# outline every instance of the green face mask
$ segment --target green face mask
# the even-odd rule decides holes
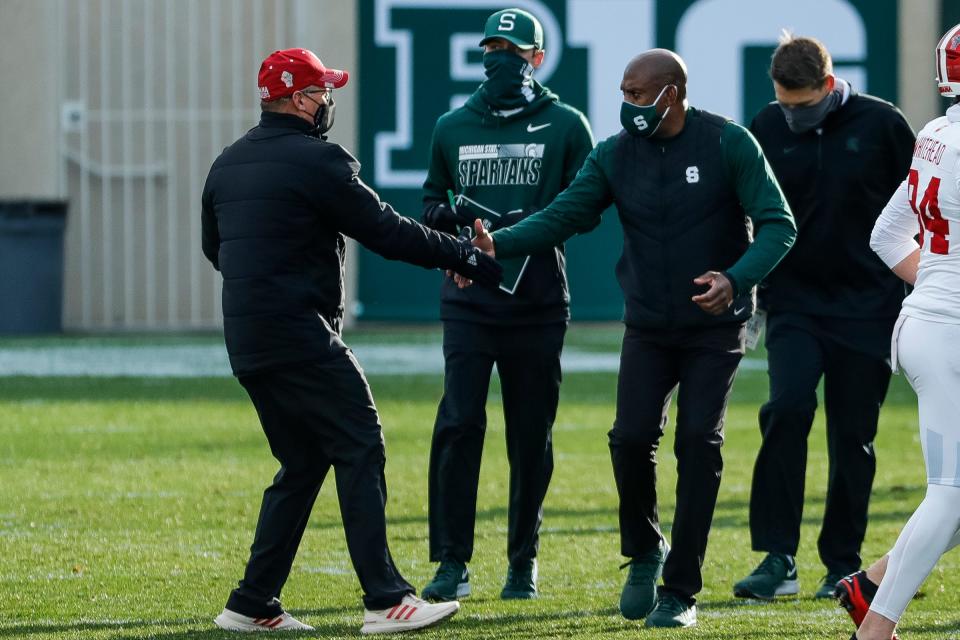
[[[632,135],[645,138],[652,136],[658,129],[671,107],[667,107],[663,114],[657,114],[657,105],[670,85],[666,85],[651,105],[637,105],[624,101],[621,106],[620,121],[625,130]]]
[[[522,57],[510,51],[504,49],[485,53],[483,57],[483,63],[487,80],[483,83],[481,91],[488,104],[497,109],[511,109],[526,106],[536,97],[533,88],[533,67]]]

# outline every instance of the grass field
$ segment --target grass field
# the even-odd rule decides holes
[[[211,623],[243,568],[263,489],[276,470],[250,402],[233,379],[47,378],[5,377],[0,386],[0,638],[225,638]],[[822,415],[818,415],[811,442],[800,566],[802,597],[769,604],[732,599],[731,584],[750,570],[760,557],[750,551],[747,516],[751,470],[759,440],[755,415],[766,394],[766,374],[743,370],[737,381],[727,420],[724,477],[704,571],[706,585],[699,602],[698,629],[656,633],[618,616],[617,602],[623,578],[616,515],[617,501],[605,438],[614,414],[615,373],[579,373],[566,376],[555,430],[556,472],[546,501],[540,553],[540,600],[504,603],[497,598],[505,571],[506,478],[502,415],[495,383],[489,405],[489,425],[479,494],[476,555],[471,565],[474,593],[451,624],[420,634],[425,638],[848,638],[852,628],[845,614],[831,602],[814,602],[810,597],[823,571],[815,552],[827,469]],[[440,375],[370,376],[387,440],[388,530],[393,554],[406,577],[421,588],[434,568],[427,560],[426,474],[431,428],[442,382]],[[285,637],[359,637],[360,591],[347,557],[332,480],[328,480],[318,501],[283,598],[286,608],[317,628],[318,632]],[[915,398],[902,377],[895,377],[883,414],[877,446],[879,465],[864,556],[870,559],[886,551],[923,495],[924,471],[917,438]],[[901,638],[960,638],[960,579],[956,552],[944,558],[903,620]],[[620,341],[619,327],[573,327],[568,345],[596,351],[615,351]],[[671,428],[660,453],[661,513],[667,530],[672,519],[674,475]],[[368,330],[350,334],[347,342],[430,342],[439,339],[435,331]],[[22,349],[74,340],[7,340],[0,347]],[[122,344],[178,338],[126,338],[93,340]],[[219,337],[187,337],[201,344]]]

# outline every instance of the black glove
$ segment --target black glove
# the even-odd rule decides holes
[[[503,269],[500,263],[472,245],[470,241],[464,238],[460,238],[457,243],[459,247],[458,265],[453,267],[453,271],[471,280],[476,284],[495,286],[499,285],[503,277]]]
[[[439,202],[426,207],[423,213],[421,220],[424,225],[436,230],[453,234],[457,233],[458,227],[467,223],[457,215],[447,203]]]

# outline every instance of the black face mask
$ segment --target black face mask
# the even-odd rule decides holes
[[[842,96],[840,90],[834,90],[829,93],[819,102],[813,105],[789,108],[781,104],[779,105],[784,115],[787,125],[792,132],[798,134],[805,133],[820,126],[829,114],[840,106]]]
[[[316,134],[321,136],[327,132],[332,128],[335,117],[335,102],[331,93],[327,99],[326,104],[321,103],[304,93],[303,95],[318,105],[318,108],[313,116],[313,120]]]
[[[533,84],[533,66],[520,56],[504,48],[483,54],[483,63],[487,80],[480,87],[486,102],[495,108],[503,110],[524,107],[535,99]]]

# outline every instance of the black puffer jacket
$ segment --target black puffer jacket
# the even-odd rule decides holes
[[[311,124],[296,116],[264,112],[260,124],[223,151],[214,163],[207,178],[202,197],[203,252],[223,276],[223,304],[225,341],[235,376],[304,361],[323,359],[345,348],[340,339],[343,313],[344,235],[354,238],[367,248],[387,258],[407,261],[425,267],[457,268],[463,255],[463,247],[451,236],[430,230],[398,214],[358,178],[360,164],[342,147],[310,135]]]

